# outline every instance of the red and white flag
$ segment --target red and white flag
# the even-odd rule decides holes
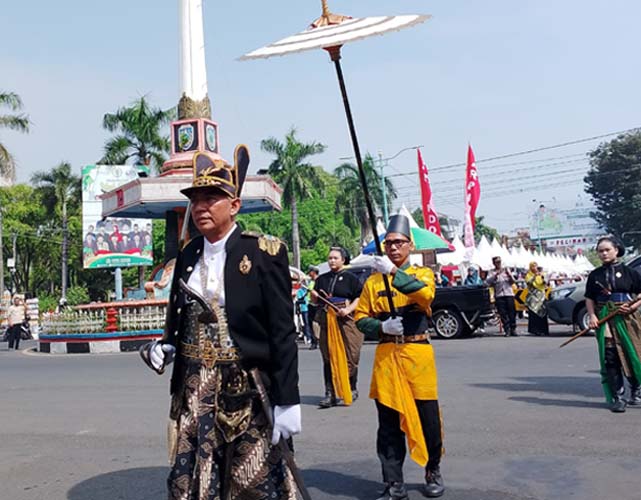
[[[475,217],[476,211],[480,198],[480,184],[476,167],[474,154],[470,145],[468,145],[467,166],[466,171],[465,194],[465,213],[464,236],[464,243],[466,248],[472,248],[475,246],[474,239]]]
[[[439,220],[432,201],[432,194],[428,176],[428,169],[426,165],[423,161],[420,149],[417,148],[417,154],[419,174],[421,190],[421,203],[424,220],[424,225],[426,229],[442,237]]]

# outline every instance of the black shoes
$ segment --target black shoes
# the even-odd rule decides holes
[[[622,394],[614,394],[613,401],[610,407],[610,411],[614,413],[622,413],[626,411],[627,403]]]
[[[378,497],[377,500],[408,500],[409,498],[405,485],[401,482],[393,482],[387,485],[386,486],[381,496]]]
[[[342,399],[336,398],[333,393],[328,391],[325,398],[318,402],[318,409],[325,409],[341,405],[344,403]]]
[[[324,398],[318,403],[318,407],[322,409],[330,408],[338,405],[338,401],[336,398],[333,394],[327,394],[325,398]]]
[[[434,498],[439,497],[443,495],[445,490],[444,486],[444,482],[439,467],[433,469],[426,472],[425,481],[425,485],[423,489],[423,493],[425,497]]]
[[[352,402],[355,402],[359,397],[359,393],[357,389],[355,389],[351,391],[352,397]]]
[[[641,406],[641,386],[637,386],[635,387],[631,387],[631,395],[629,400],[628,401],[628,405],[631,406],[637,407]]]

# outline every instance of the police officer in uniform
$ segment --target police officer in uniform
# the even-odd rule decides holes
[[[435,281],[432,269],[410,265],[409,256],[413,246],[408,218],[402,215],[396,215],[390,218],[384,242],[386,256],[375,256],[374,271],[365,283],[354,317],[361,332],[378,335],[380,340],[376,351],[369,397],[375,400],[378,416],[377,453],[381,462],[385,490],[379,500],[404,500],[408,498],[402,471],[407,441],[410,457],[425,469],[424,496],[439,497],[444,493],[444,485],[440,470],[440,462],[442,451],[442,431],[437,389],[437,376],[434,355],[427,331],[430,306],[435,294]],[[382,274],[388,274],[396,317],[391,314]]]
[[[277,238],[242,232],[234,220],[241,206],[240,194],[250,160],[246,146],[237,146],[234,166],[204,153],[197,153],[193,159],[193,185],[182,191],[190,199],[192,218],[201,235],[191,240],[178,257],[171,290],[167,325],[162,339],[143,346],[141,356],[150,367],[160,374],[175,357],[172,379],[169,442],[171,468],[168,484],[169,500],[217,500],[227,498],[295,498],[295,490],[290,472],[277,445],[280,440],[300,432],[301,420],[297,364],[298,360],[286,247]],[[273,409],[274,425],[270,427],[257,392],[259,383],[266,387]]]

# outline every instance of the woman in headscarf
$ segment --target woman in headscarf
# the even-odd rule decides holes
[[[319,402],[319,408],[329,408],[342,403],[349,405],[358,398],[357,383],[359,358],[364,336],[357,328],[351,315],[358,304],[362,286],[357,277],[344,268],[349,262],[349,253],[343,247],[331,247],[328,256],[329,272],[318,276],[311,294],[312,302],[319,307],[315,318],[321,328],[319,342],[323,363],[323,369],[326,393],[324,399]]]
[[[549,328],[547,315],[546,296],[546,281],[541,267],[534,261],[529,264],[529,270],[525,278],[528,292],[526,300],[526,305],[528,309],[528,333],[536,335],[549,335]]]
[[[627,406],[641,406],[641,319],[638,310],[641,300],[641,275],[618,260],[624,253],[624,248],[618,240],[610,235],[598,239],[596,250],[603,265],[591,272],[588,277],[585,294],[587,311],[590,315],[589,327],[596,330],[596,336],[598,345],[602,386],[611,411],[618,413],[624,412]],[[630,383],[631,393],[629,400],[625,399],[624,374]],[[619,312],[600,326],[598,321],[614,311]]]
[[[466,286],[474,286],[483,285],[483,282],[479,275],[478,269],[474,266],[470,266],[468,269],[468,272],[463,284]]]

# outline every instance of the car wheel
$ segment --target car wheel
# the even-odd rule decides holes
[[[576,317],[576,324],[580,332],[581,331],[587,329],[589,324],[589,314],[585,306],[578,310]]]
[[[464,330],[463,320],[460,315],[456,312],[445,309],[434,312],[433,316],[434,328],[437,335],[442,338],[448,339],[460,337]]]

